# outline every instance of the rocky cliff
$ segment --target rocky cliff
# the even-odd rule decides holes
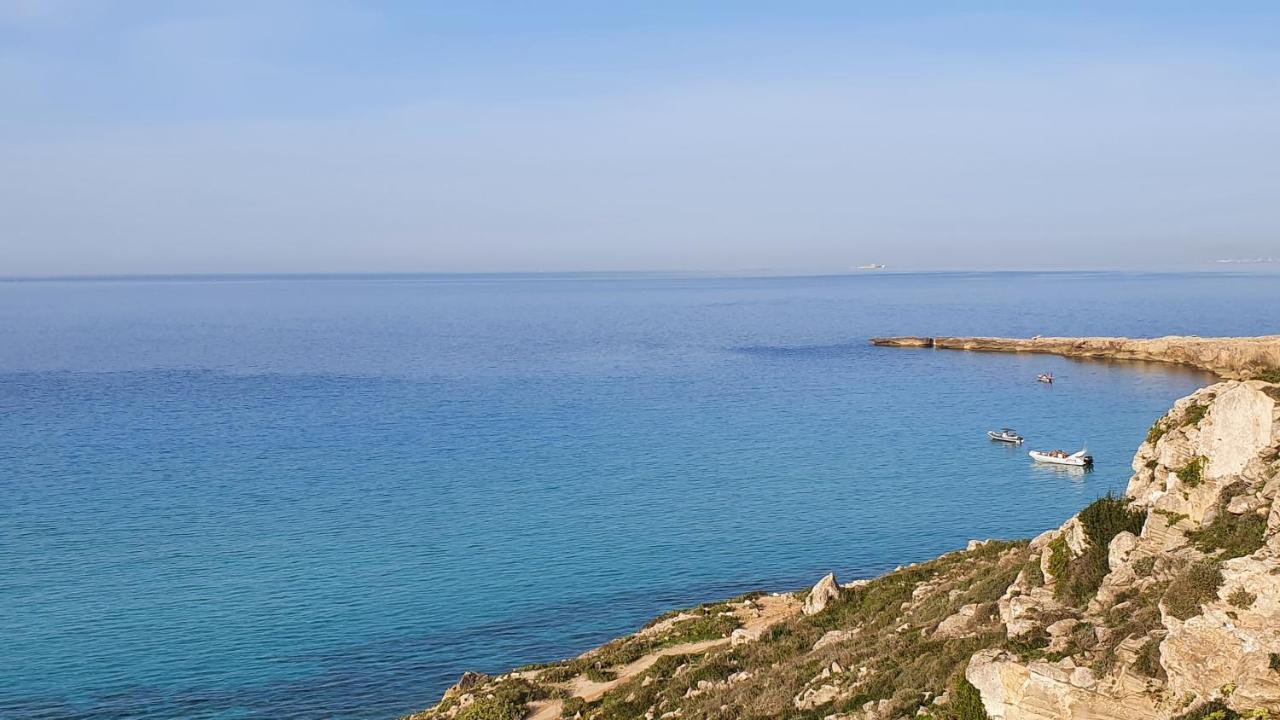
[[[873,337],[872,344],[896,347],[924,347],[991,352],[1013,352],[1042,353],[1084,358],[1151,361],[1183,364],[1212,372],[1224,378],[1245,379],[1260,377],[1280,381],[1280,375],[1272,375],[1280,365],[1280,336],[1205,338],[1193,336],[1172,336],[1150,339],[1139,339],[1116,337],[1037,337],[1028,339],[987,337],[915,337]]]
[[[638,632],[567,661],[525,668],[494,677],[469,674],[433,708],[413,716],[414,720],[741,718],[794,718],[808,720],[884,720],[919,717],[954,720],[1138,719],[1220,719],[1280,716],[1280,384],[1255,380],[1221,382],[1183,399],[1154,424],[1137,452],[1125,497],[1101,497],[1066,523],[1028,542],[973,541],[968,548],[876,578],[844,584],[827,575],[808,592],[752,595],[663,616]]]

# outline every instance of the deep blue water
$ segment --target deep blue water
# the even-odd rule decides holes
[[[1203,374],[1162,366],[870,347],[874,334],[1252,334],[1275,331],[1280,282],[1275,275],[1018,274],[1000,273],[781,278],[604,275],[0,282],[0,718],[387,718],[428,705],[464,669],[490,670],[569,655],[636,627],[658,612],[751,590],[800,588],[831,569],[844,577],[872,575],[961,546],[970,538],[1032,536],[1127,480],[1131,455],[1151,421],[1174,400],[1208,381]],[[1024,451],[989,443],[983,430],[1007,423],[1025,432],[1031,447],[1092,448],[1099,467],[1088,476],[1033,469]],[[1033,382],[1046,369],[1061,379],[1053,388]]]

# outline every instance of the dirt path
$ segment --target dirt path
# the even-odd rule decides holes
[[[730,644],[730,638],[721,638],[669,646],[645,655],[630,663],[615,669],[616,678],[603,682],[593,682],[581,674],[563,684],[571,695],[590,702],[598,699],[611,690],[649,669],[660,658],[666,656],[702,653],[714,648]],[[743,607],[738,613],[743,620],[742,630],[753,639],[758,638],[762,632],[770,626],[799,612],[800,603],[792,597],[781,595],[759,597],[753,605]],[[533,715],[530,720],[553,720],[559,714],[543,714],[547,708],[543,708]]]

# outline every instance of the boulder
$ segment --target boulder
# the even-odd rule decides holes
[[[957,612],[943,620],[937,627],[933,635],[933,639],[952,639],[973,635],[979,623],[977,617],[980,605],[975,603],[962,606]]]
[[[829,603],[838,598],[840,594],[840,588],[836,581],[834,573],[829,573],[815,584],[806,597],[801,611],[806,615],[814,615],[825,609]]]
[[[1108,567],[1114,571],[1128,563],[1131,554],[1138,544],[1138,538],[1132,532],[1122,531],[1113,538],[1108,549]]]

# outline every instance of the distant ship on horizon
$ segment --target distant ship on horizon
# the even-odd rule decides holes
[[[1239,258],[1241,259],[1232,258],[1218,259],[1214,263],[1223,264],[1269,264],[1280,263],[1280,259],[1268,256],[1269,257],[1247,258]]]
[[[886,265],[882,264],[870,263],[872,264],[859,265],[854,268],[860,270],[874,270],[885,269]]]

